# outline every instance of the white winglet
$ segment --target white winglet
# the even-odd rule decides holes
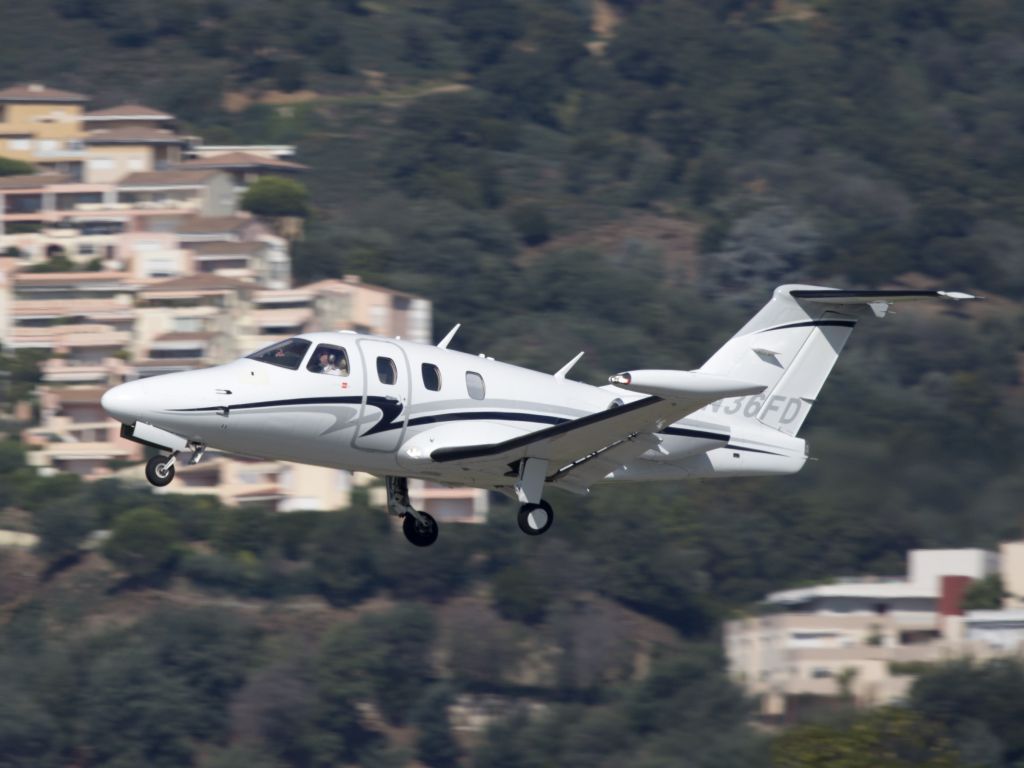
[[[461,327],[461,323],[457,323],[439,343],[436,346],[441,349],[446,349],[458,331]]]
[[[938,291],[938,295],[958,301],[965,300],[974,300],[980,298],[971,294],[961,292],[949,291]]]
[[[568,373],[581,358],[584,354],[584,350],[580,352],[554,374],[555,379],[564,379]]]

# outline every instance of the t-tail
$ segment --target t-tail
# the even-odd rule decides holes
[[[922,290],[845,290],[803,285],[785,285],[776,288],[770,301],[700,368],[701,372],[766,386],[763,393],[720,400],[708,406],[704,413],[715,421],[727,424],[756,423],[789,435],[796,435],[807,417],[854,327],[864,317],[884,317],[892,302],[930,298],[943,298],[957,301],[976,297],[964,293]]]

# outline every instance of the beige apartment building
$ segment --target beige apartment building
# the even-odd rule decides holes
[[[294,155],[294,147],[284,145],[264,146],[203,146],[200,137],[175,134],[175,116],[138,104],[124,104],[99,110],[85,111],[89,96],[33,83],[0,88],[0,155],[34,164],[42,170],[60,173],[72,181],[94,183],[115,183],[131,173],[167,170],[176,167],[194,170],[223,170],[236,187],[243,187],[264,174],[291,174],[307,170],[306,166],[284,159]]]
[[[783,717],[798,712],[803,702],[843,696],[865,706],[891,703],[906,695],[921,665],[969,656],[980,659],[1009,654],[1024,655],[1024,613],[1009,596],[1002,610],[964,611],[961,604],[969,582],[999,573],[1005,585],[1015,584],[1024,572],[1024,542],[1003,543],[999,554],[979,549],[941,550],[912,550],[908,556],[908,576],[903,579],[851,579],[769,594],[755,615],[725,622],[723,639],[731,676],[759,701],[762,716]]]
[[[293,334],[316,330],[355,330],[431,342],[431,302],[418,297],[365,283],[353,276],[286,290],[268,290],[248,281],[202,272],[159,279],[132,271],[109,272],[33,273],[19,271],[17,258],[0,258],[0,342],[6,347],[39,349],[48,354],[42,365],[43,381],[37,392],[41,424],[24,432],[31,465],[44,473],[71,471],[92,479],[116,474],[142,482],[141,447],[119,437],[119,425],[104,414],[98,400],[107,387],[125,380],[221,363]],[[210,452],[198,466],[180,466],[179,476],[167,492],[215,495],[228,505],[263,503],[280,511],[337,509],[348,504],[353,480],[351,473],[332,469],[231,457]],[[413,503],[443,521],[480,522],[486,519],[489,498],[486,491],[412,482],[409,489]],[[214,229],[246,227],[249,223],[237,222]]]
[[[309,169],[293,160],[294,146],[212,146],[176,132],[174,116],[136,103],[85,112],[89,97],[36,83],[0,89],[0,155],[31,162],[43,173],[0,178],[0,345],[46,352],[38,396],[42,424],[25,432],[33,465],[43,472],[72,471],[93,479],[110,473],[112,463],[138,461],[138,445],[119,439],[118,428],[98,407],[99,392],[120,381],[224,362],[290,335],[315,330],[351,330],[430,343],[432,331],[431,302],[408,294],[362,283],[355,275],[292,288],[288,242],[260,220],[236,210],[240,192],[264,174],[293,175]],[[255,462],[211,454],[205,462],[182,470],[172,492],[215,493],[227,503],[272,503],[277,509],[333,509],[347,503],[351,478],[348,473],[272,462]],[[480,521],[487,515],[487,492],[410,483],[412,501],[441,520]],[[64,258],[78,271],[36,272]]]
[[[75,179],[83,179],[82,168],[86,152],[83,140],[85,133],[82,119],[85,105],[90,99],[84,95],[48,87],[41,84],[26,84],[0,89],[0,155],[34,164],[43,169],[66,174]]]

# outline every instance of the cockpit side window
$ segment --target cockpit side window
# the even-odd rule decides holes
[[[311,344],[307,339],[293,338],[284,341],[278,342],[255,352],[247,356],[248,358],[291,370],[297,370]]]
[[[320,344],[316,348],[306,367],[311,372],[337,376],[348,376],[350,372],[349,359],[344,348],[326,344]]]

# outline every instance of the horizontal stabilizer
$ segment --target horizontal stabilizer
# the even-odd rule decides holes
[[[766,385],[754,383],[693,371],[671,370],[659,370],[655,369],[624,372],[610,376],[609,382],[623,388],[669,399],[697,396],[713,401],[721,398],[757,394],[764,391]]]
[[[816,303],[837,304],[869,304],[881,302],[905,301],[932,298],[945,298],[957,301],[978,299],[973,295],[960,292],[928,290],[849,290],[824,288],[822,289],[794,289],[789,292],[790,296],[801,301],[811,301]]]

